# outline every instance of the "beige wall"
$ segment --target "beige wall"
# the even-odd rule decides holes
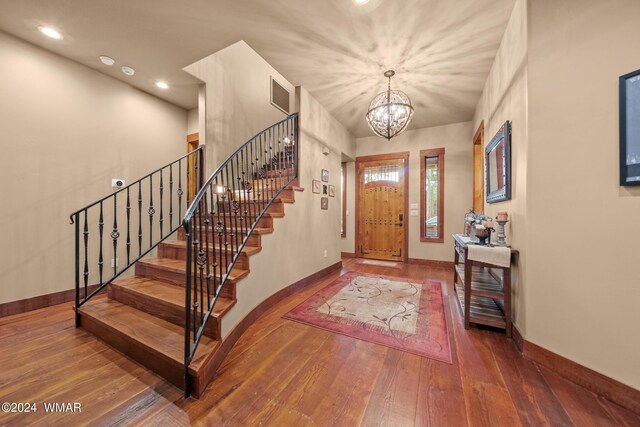
[[[285,218],[275,219],[274,233],[262,237],[262,251],[251,257],[251,274],[239,283],[237,289],[237,303],[225,317],[222,326],[224,336],[255,306],[279,290],[299,280],[339,261],[341,249],[339,191],[334,198],[329,198],[329,210],[320,210],[320,194],[313,194],[311,190],[311,180],[319,180],[322,168],[329,171],[329,183],[339,189],[342,151],[353,158],[355,154],[355,141],[352,135],[333,117],[302,87],[295,90],[300,116],[300,139],[299,143],[300,161],[300,185],[305,188],[305,192],[296,192],[294,205],[285,205]],[[322,146],[329,147],[330,155],[322,155]]]
[[[198,108],[193,108],[187,112],[187,135],[199,132],[199,113]]]
[[[185,149],[186,111],[144,93],[105,75],[4,34],[0,33],[0,140],[3,149],[0,158],[0,181],[3,185],[0,221],[4,227],[4,243],[0,247],[0,303],[73,288],[73,230],[68,217],[71,212],[111,192],[111,178],[123,178],[130,182],[183,154]]]
[[[491,139],[507,120],[511,123],[512,135],[511,152],[512,172],[511,189],[512,196],[511,200],[491,204],[485,203],[485,214],[495,218],[496,212],[507,211],[511,219],[506,225],[507,243],[520,252],[512,272],[513,308],[513,318],[519,330],[526,335],[527,329],[527,320],[526,303],[528,290],[525,278],[528,254],[527,247],[527,226],[528,222],[527,199],[528,128],[527,95],[527,8],[525,0],[517,0],[490,73],[477,106],[473,121],[472,131],[473,135],[484,120],[484,137],[485,147],[490,143]]]
[[[391,153],[409,151],[409,204],[420,204],[420,150],[436,148],[445,148],[445,203],[444,243],[420,242],[420,216],[408,216],[409,257],[421,259],[453,261],[453,241],[452,234],[461,232],[464,214],[470,209],[472,202],[472,161],[471,122],[466,122],[449,125],[406,131],[389,142],[381,137],[374,136],[357,139],[357,156]],[[349,220],[355,222],[355,211]],[[355,198],[355,193],[351,197]]]
[[[597,0],[529,1],[529,65],[528,69],[530,137],[527,212],[530,231],[528,249],[527,286],[531,288],[527,296],[527,339],[617,380],[640,389],[640,272],[640,252],[637,248],[640,237],[640,188],[619,188],[618,76],[639,69],[638,42],[640,38],[640,3],[636,0],[619,0],[607,2]]]
[[[270,103],[270,77],[272,76],[290,92],[290,105],[294,107],[295,95],[294,86],[289,82],[242,40],[185,68],[187,72],[205,82],[205,112],[207,175],[211,173],[230,155],[241,145],[263,129],[285,118],[287,115]]]

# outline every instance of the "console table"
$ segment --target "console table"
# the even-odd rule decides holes
[[[512,328],[511,309],[511,267],[503,267],[468,259],[468,246],[471,238],[459,234],[453,235],[455,244],[454,263],[454,289],[457,296],[458,305],[465,322],[465,329],[469,329],[471,324],[481,324],[504,329],[507,337],[511,337]],[[518,251],[512,249],[511,254],[511,260]]]

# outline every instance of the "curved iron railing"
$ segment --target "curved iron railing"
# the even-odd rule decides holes
[[[183,223],[187,242],[185,295],[185,314],[184,385],[185,397],[190,396],[191,388],[189,366],[194,356],[208,320],[239,255],[251,234],[268,208],[286,187],[297,177],[298,163],[297,149],[298,129],[298,117],[296,113],[257,134],[234,152],[203,184],[186,212]]]
[[[70,214],[71,224],[75,224],[75,296],[76,326],[80,326],[78,309],[85,303],[157,246],[181,226],[182,213],[188,209],[189,203],[202,182],[203,162],[204,158],[202,146],[191,152],[101,199]],[[111,263],[104,264],[107,259],[111,259]],[[127,260],[121,266],[119,260]],[[124,245],[120,243],[126,238]]]

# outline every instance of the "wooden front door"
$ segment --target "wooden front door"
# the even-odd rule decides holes
[[[358,208],[357,221],[357,250],[358,256],[375,259],[398,261],[407,261],[406,236],[406,211],[407,181],[406,170],[408,162],[408,154],[402,153],[398,155],[368,156],[357,160],[357,183],[358,189],[357,204]]]

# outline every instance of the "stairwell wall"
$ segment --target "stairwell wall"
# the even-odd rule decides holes
[[[74,288],[73,260],[74,232],[68,216],[71,212],[112,192],[111,178],[122,178],[130,182],[184,154],[187,117],[186,111],[89,68],[0,32],[0,138],[0,181],[3,185],[0,219],[3,229],[4,244],[0,246],[0,304]]]
[[[270,104],[270,86],[272,77],[290,92],[290,106],[294,106],[294,86],[289,82],[244,41],[239,41],[188,66],[184,70],[205,83],[204,90],[204,113],[206,149],[206,177],[210,176],[236,149],[265,128],[285,118],[287,114]]]
[[[301,86],[296,91],[296,101],[300,115],[299,160],[299,182],[305,191],[295,193],[295,205],[285,205],[285,218],[274,219],[274,233],[262,237],[262,252],[250,257],[251,274],[237,284],[237,303],[224,318],[222,323],[223,337],[258,304],[278,291],[297,281],[341,261],[340,217],[341,213],[339,196],[341,163],[341,153],[355,157],[355,138],[314,98]],[[329,210],[320,210],[321,194],[314,194],[311,190],[311,180],[320,180],[321,169],[329,170],[329,184],[336,186],[336,197],[329,197]],[[329,155],[322,155],[323,146],[329,149]]]

